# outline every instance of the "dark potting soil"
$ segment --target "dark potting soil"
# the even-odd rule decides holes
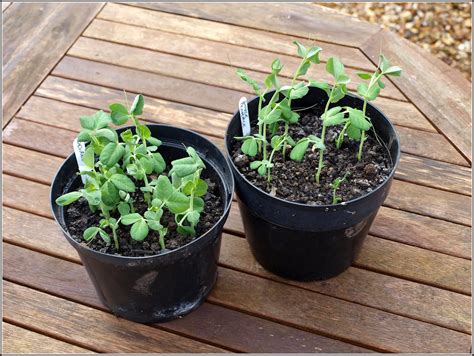
[[[118,254],[124,256],[137,257],[150,256],[160,254],[169,250],[173,250],[185,245],[204,234],[211,229],[223,214],[223,204],[221,199],[218,185],[210,180],[203,178],[208,184],[208,192],[202,197],[205,203],[204,208],[199,221],[195,228],[196,232],[196,236],[182,235],[177,233],[174,215],[165,210],[161,220],[162,225],[168,228],[168,232],[165,238],[165,245],[166,249],[162,250],[158,240],[158,233],[150,229],[149,235],[142,241],[135,241],[130,236],[130,230],[131,226],[120,225],[117,231],[119,239],[119,250],[117,251],[113,243],[109,246],[97,235],[91,242],[86,242],[83,238],[83,233],[86,228],[93,226],[98,226],[101,218],[98,212],[95,213],[91,211],[87,202],[83,197],[65,208],[65,214],[67,229],[72,237],[78,242],[94,250],[110,254]],[[143,194],[138,193],[139,189],[137,187],[137,193],[132,193],[132,197],[135,201],[134,206],[137,212],[143,215],[147,209],[147,205],[143,198]],[[112,236],[111,230],[107,228],[103,229]]]
[[[290,149],[286,150],[286,159],[283,159],[282,152],[276,152],[273,160],[274,166],[271,172],[272,178],[269,183],[266,177],[260,176],[256,170],[251,170],[249,166],[250,162],[263,159],[260,155],[252,158],[240,151],[241,141],[233,140],[231,149],[233,161],[240,172],[254,185],[272,195],[286,200],[311,205],[332,205],[332,191],[330,184],[338,177],[342,178],[347,174],[346,178],[337,191],[343,202],[351,200],[369,193],[386,180],[391,173],[393,165],[388,150],[378,142],[372,129],[367,132],[361,161],[357,161],[357,155],[359,143],[346,137],[340,149],[336,148],[334,141],[343,127],[333,126],[326,129],[326,151],[324,155],[324,167],[321,172],[319,185],[314,178],[319,162],[319,150],[313,151],[311,143],[301,163],[293,161],[289,158]],[[315,107],[307,111],[299,112],[300,116],[298,123],[289,125],[289,134],[296,142],[300,139],[309,135],[314,134],[320,137],[322,129],[322,123],[320,116],[323,111],[321,107]],[[252,134],[258,133],[258,126],[253,122],[252,127]],[[278,134],[283,134],[283,125],[281,125]]]

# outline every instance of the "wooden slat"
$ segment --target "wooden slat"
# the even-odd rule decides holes
[[[261,3],[245,4],[245,6],[238,4],[193,4],[189,3],[173,4],[157,4],[135,4],[138,6],[215,21],[234,24],[251,28],[256,28],[274,32],[315,39],[351,46],[357,47],[376,33],[380,27],[357,19],[328,8],[311,4],[297,4],[287,3],[281,4],[273,3],[269,5]]]
[[[37,4],[33,3],[18,3],[11,7],[5,12],[3,22],[3,45],[3,126],[7,123],[54,66],[104,4],[72,4],[64,3],[60,4],[50,3]]]
[[[394,180],[392,185],[390,194],[384,204],[391,207],[425,215],[449,221],[463,224],[469,226],[471,225],[471,197],[459,194],[437,190],[435,189],[397,180]]]
[[[469,227],[412,213],[386,207],[381,207],[369,233],[395,241],[459,257],[471,259],[471,228]]]
[[[241,92],[228,89],[215,87],[208,85],[170,77],[99,63],[67,56],[53,69],[53,74],[64,77],[97,84],[118,89],[117,85],[129,92],[140,92],[145,95],[186,104],[194,104],[197,106],[214,110],[219,111],[226,107],[226,112],[232,112],[235,108],[235,103],[242,97]]]
[[[463,259],[387,240],[369,236],[365,242],[363,251],[355,263],[359,266],[392,275],[460,292],[466,294],[470,294],[470,260]],[[51,214],[49,203],[49,187],[44,185],[4,174],[3,186],[4,192],[4,205],[50,218]],[[34,201],[30,198],[33,193],[35,197]]]
[[[297,286],[306,289],[388,311],[465,332],[470,332],[470,301],[469,297],[420,284],[352,267],[348,271],[337,277],[328,281],[307,283],[294,282],[280,278],[265,271],[255,260],[251,255],[246,240],[224,234],[220,258],[220,263],[225,266]],[[4,240],[16,244],[80,263],[78,256],[61,235],[57,226],[50,220],[13,209],[4,207],[4,230],[9,232],[4,235]],[[38,228],[49,238],[41,245],[37,245],[37,238],[34,233]],[[16,268],[24,268],[24,264],[18,264],[19,258],[14,258]],[[37,266],[41,265],[38,261],[29,260],[28,265]],[[420,296],[431,295],[429,302]],[[17,271],[12,276],[17,274],[26,275],[30,274]],[[5,254],[7,260],[13,260]],[[46,285],[52,285],[48,280]]]
[[[109,3],[97,17],[106,20],[174,34],[216,42],[217,47],[220,43],[237,45],[241,47],[264,50],[270,52],[292,56],[296,56],[295,47],[292,41],[297,40],[308,46],[316,42],[305,35],[304,38],[289,36],[237,26],[176,15],[162,12],[150,11],[144,9],[127,7],[123,5]],[[347,58],[347,65],[358,68],[374,68],[373,64],[358,49],[339,46],[325,42],[323,59],[329,56],[338,56],[342,58]],[[149,38],[153,42],[160,38],[153,33]],[[141,35],[147,36],[150,32],[140,31]],[[140,17],[139,23],[135,20]]]
[[[310,330],[319,330],[327,333],[331,332],[337,337],[360,341],[364,341],[381,350],[400,352],[467,352],[470,345],[470,336],[454,331],[361,306],[357,307],[353,304],[320,295],[271,281],[225,269],[222,269],[216,287],[209,297],[210,301],[218,302],[222,300],[239,310],[253,311],[263,316],[291,324],[297,324]]]
[[[2,2],[2,12],[4,12],[12,3],[10,2]]]
[[[471,196],[471,168],[459,166],[435,160],[407,154],[402,154],[400,158],[400,163],[395,176],[399,179],[428,186]]]
[[[39,333],[35,332],[7,323],[3,322],[2,326],[3,334],[3,352],[9,354],[11,353],[16,354],[24,353],[35,354],[45,353],[74,354],[87,354],[94,353],[89,350],[55,339]]]
[[[290,303],[287,307],[293,312],[291,318],[285,318],[285,322],[314,331],[321,332],[355,342],[369,345],[375,348],[389,351],[393,348],[397,350],[409,349],[414,346],[416,350],[434,350],[441,345],[428,346],[429,337],[453,337],[461,348],[469,339],[469,335],[362,306],[350,303],[309,291],[230,270],[220,267],[218,282],[209,299],[217,304],[236,306],[236,296],[226,294],[237,287],[242,288],[245,280],[255,286],[258,293],[250,292],[251,303],[237,308],[243,310],[273,319],[282,320],[278,313],[287,302],[278,295],[286,295]],[[48,285],[48,291],[66,298],[88,303],[97,298],[83,268],[77,265],[42,255],[32,253],[14,246],[4,245],[8,258],[4,272],[20,283],[37,288]],[[380,335],[375,333],[379,320],[386,320],[386,326]],[[261,286],[267,286],[276,293],[270,298],[262,293]],[[344,330],[355,326],[359,324],[358,331],[349,335],[343,335]],[[262,310],[256,307],[264,303],[266,298],[269,305]],[[57,270],[67,271],[67,275],[57,277]],[[386,340],[391,330],[397,336]],[[75,293],[79,286],[82,286],[81,293]],[[303,303],[296,303],[295,297]],[[405,324],[405,329],[400,328]],[[232,286],[226,285],[232,282]],[[360,319],[361,314],[364,318]]]
[[[466,296],[417,283],[376,273],[351,266],[347,271],[336,277],[323,282],[297,282],[278,277],[268,272],[254,260],[246,240],[224,235],[220,259],[221,264],[228,267],[324,294],[355,302],[427,322],[443,326],[470,334],[471,315],[470,308],[471,297]],[[421,296],[432,296],[429,301]]]
[[[381,31],[360,47],[373,61],[377,61],[381,44],[383,44],[383,52],[394,62],[404,68],[405,74],[392,80],[430,120],[471,162],[472,158],[471,143],[472,114],[471,109],[471,85],[458,70],[451,67],[435,57],[429,54],[414,44],[389,31]]]
[[[49,76],[36,91],[36,94],[42,96],[71,103],[99,108],[104,108],[107,103],[124,100],[122,91],[53,76]],[[227,123],[230,118],[230,115],[213,111],[157,99],[147,96],[145,108],[145,117],[150,120],[155,117],[165,120],[170,117],[176,117],[176,122],[183,126],[188,124],[198,130],[204,126],[209,134],[223,137]],[[422,124],[410,126],[406,117],[405,112],[409,113],[415,117],[413,110],[413,105],[383,98],[380,98],[378,103],[383,110],[391,119],[395,124],[430,131],[424,123],[420,120],[413,120]],[[128,95],[132,98],[132,92]],[[218,120],[225,121],[223,123]],[[25,105],[28,106],[29,102]]]
[[[169,54],[84,37],[80,37],[68,52],[68,55],[88,60],[92,60],[124,67],[173,77],[245,92],[254,96],[252,89],[235,74],[235,65],[231,65],[231,57],[228,58],[227,63],[222,64],[204,61],[198,59],[183,57],[178,53]],[[295,57],[289,63],[283,62],[284,67],[280,80],[282,85],[289,85],[299,62]],[[316,78],[331,81],[331,76],[325,69],[325,65],[314,65],[308,72],[307,78]],[[268,67],[259,72],[247,70],[248,74],[262,84],[269,71],[271,62],[262,63]],[[355,91],[361,80],[355,76],[356,70],[347,67],[346,72],[353,80],[347,85],[350,90]],[[397,98],[397,89],[388,82],[386,87],[380,96]],[[254,54],[254,60],[260,60]],[[123,53],[128,53],[124,57]]]
[[[312,352],[366,352],[370,350],[307,332],[211,304],[206,303],[185,317],[159,325],[160,328],[196,338],[202,340],[207,340],[241,352],[306,352],[309,347]],[[6,266],[5,270],[8,278],[23,284],[102,310],[106,310],[99,300],[92,284],[83,267],[78,265],[30,251],[25,249],[5,244]],[[64,275],[58,278],[56,270],[67,271]]]
[[[206,353],[219,352],[225,352],[225,350],[205,344],[148,326],[118,318],[110,314],[21,286],[4,280],[3,289],[3,315],[5,320],[22,325],[27,325],[32,328],[44,330],[48,334],[99,352],[111,353],[146,352],[202,352]],[[98,334],[104,336],[99,338]]]
[[[237,100],[245,94],[238,91],[210,86],[205,84],[190,82],[186,82],[182,79],[169,78],[159,75],[76,58],[72,57],[65,57],[54,70],[53,74],[71,79],[81,80],[103,86],[135,92],[140,92],[147,96],[158,97],[165,99],[224,112],[231,113],[235,112]],[[398,131],[401,136],[401,145],[405,152],[462,165],[468,165],[467,161],[454,149],[442,135],[403,127],[399,127]],[[134,78],[133,83],[126,78]]]

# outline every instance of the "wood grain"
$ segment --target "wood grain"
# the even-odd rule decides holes
[[[183,79],[176,79],[126,68],[120,68],[112,65],[66,56],[58,65],[53,72],[53,74],[70,79],[81,80],[103,86],[135,92],[140,92],[147,96],[156,97],[181,103],[233,114],[239,99],[246,94],[239,91],[216,87],[201,83],[187,82]],[[401,138],[401,146],[405,152],[425,157],[468,166],[467,162],[448,142],[441,134],[421,131],[403,127],[397,128]],[[126,77],[133,77],[135,81],[131,82]]]
[[[11,7],[4,13],[3,30],[3,81],[3,127],[8,122],[60,59],[104,4],[90,4],[18,3]]]
[[[451,292],[425,285],[353,267],[338,276],[325,281],[317,282],[299,282],[281,278],[265,270],[253,257],[246,241],[229,235],[224,235],[221,252],[220,263],[224,266],[248,273],[260,276],[316,292],[365,305],[460,331],[470,333],[471,314],[470,307],[471,297]],[[430,296],[428,301],[426,296]]]
[[[402,181],[394,180],[391,189],[390,193],[384,204],[385,205],[393,208],[400,209],[465,225],[471,226],[471,206],[472,198],[467,196],[450,192],[447,192]]]
[[[402,349],[416,342],[417,337],[426,338],[424,334],[452,336],[463,345],[470,336],[443,328],[362,306],[357,305],[309,291],[230,270],[220,267],[218,283],[208,299],[218,304],[235,306],[235,297],[222,297],[221,295],[238,286],[244,281],[254,284],[268,286],[279,294],[269,298],[261,295],[261,290],[258,286],[259,293],[250,292],[254,304],[262,304],[267,298],[269,306],[262,311],[249,304],[248,312],[273,319],[281,319],[277,313],[285,303],[284,299],[275,297],[282,294],[288,296],[290,301],[299,297],[303,304],[293,303],[287,306],[290,310],[300,311],[284,322],[293,322],[294,326],[302,327],[341,338],[343,329],[352,327],[356,321],[364,326],[354,334],[342,336],[346,340],[369,345],[376,348],[383,338],[391,331],[397,334],[392,342],[400,342],[399,338],[404,336],[409,338],[396,347]],[[84,269],[80,266],[39,254],[29,253],[23,249],[9,245],[5,245],[9,258],[5,270],[9,277],[14,276],[15,281],[30,286],[35,287],[49,285],[49,291],[65,298],[83,302],[87,299],[88,305],[95,305],[92,300],[96,297]],[[387,321],[387,328],[374,339],[370,337],[374,332],[381,319]],[[410,331],[404,331],[399,327],[404,323],[409,329],[416,330],[413,335],[408,336]],[[420,340],[417,350],[425,348],[427,341]],[[58,277],[56,270],[66,270],[68,275]],[[82,285],[81,293],[74,292]],[[363,320],[357,318],[362,314],[366,315]],[[273,310],[267,315],[262,315],[269,310]],[[347,313],[348,308],[352,309],[352,313]],[[308,309],[313,313],[302,312]],[[241,298],[246,299],[241,292]],[[307,325],[310,319],[312,324]],[[41,266],[39,272],[37,266]],[[226,285],[232,282],[232,286]],[[281,302],[275,302],[277,298]],[[161,324],[165,327],[169,324]]]
[[[213,343],[240,352],[280,352],[284,350],[288,352],[305,352],[309,349],[314,352],[366,352],[370,350],[276,323],[222,307],[206,303],[197,310],[183,318],[154,326],[167,331],[176,332],[200,340],[208,340]],[[6,244],[6,271],[8,278],[26,285],[102,310],[106,310],[99,300],[92,284],[83,267],[60,259],[50,257],[18,247]],[[57,270],[66,271],[64,275],[58,276]]]
[[[361,46],[362,51],[372,60],[377,62],[381,44],[383,44],[383,51],[393,62],[401,66],[404,70],[404,74],[399,78],[394,78],[393,81],[405,94],[428,118],[465,156],[471,162],[472,158],[471,145],[471,135],[472,121],[470,84],[459,71],[444,63],[439,59],[431,55],[412,43],[389,31],[381,31]]]
[[[366,268],[402,278],[413,280],[470,295],[470,272],[471,260],[459,258],[387,240],[369,236],[366,240],[360,255],[355,264]],[[10,176],[4,175],[3,187],[4,191],[4,202],[6,206],[51,218],[49,203],[49,187],[41,184]],[[30,197],[31,193],[36,197],[33,201]]]
[[[225,352],[223,349],[208,345],[145,325],[118,318],[110,314],[22,286],[4,280],[3,289],[3,315],[5,320],[22,325],[26,325],[36,329],[42,329],[50,335],[91,349],[98,352],[113,353],[166,352],[202,352],[206,353]],[[97,338],[99,334],[107,337],[100,337],[100,343]]]
[[[149,11],[145,9],[129,7],[119,4],[108,3],[97,17],[106,20],[140,27],[145,29],[154,30],[180,35],[184,35],[188,38],[196,38],[213,41],[217,46],[221,43],[234,45],[242,47],[262,50],[285,55],[296,56],[295,47],[292,41],[297,40],[308,46],[316,42],[305,35],[304,38],[279,34],[273,32],[258,30],[217,22],[213,22],[195,18],[181,16],[169,13],[153,11]],[[347,65],[359,68],[375,68],[371,61],[366,58],[361,51],[355,48],[344,47],[324,42],[324,52],[323,59],[329,56],[338,56],[342,58],[347,58]],[[141,31],[142,36],[146,36],[147,32]],[[158,38],[153,33],[152,38]],[[140,17],[139,23],[135,20]],[[127,33],[131,31],[127,29]]]
[[[251,28],[257,28],[263,30],[319,40],[357,47],[368,39],[378,31],[380,27],[357,19],[328,8],[311,4],[276,3],[266,4],[260,3],[246,4],[242,6],[238,4],[193,4],[189,3],[173,4],[135,4],[141,6],[152,9],[220,22],[230,23]],[[257,13],[258,21],[254,20]]]
[[[458,332],[384,312],[362,306],[357,307],[353,304],[344,301],[288,286],[280,283],[227,269],[221,269],[219,278],[215,288],[209,297],[210,301],[218,303],[222,301],[238,310],[245,310],[275,320],[302,327],[308,330],[312,330],[331,334],[344,340],[352,340],[366,343],[379,350],[398,352],[467,352],[470,345],[470,336]]]
[[[54,353],[65,354],[87,354],[94,353],[89,350],[49,337],[45,335],[4,322],[2,323],[3,337],[3,352],[8,354],[12,353],[17,354],[27,353],[32,354]]]
[[[12,3],[10,2],[2,2],[2,12],[4,12]]]

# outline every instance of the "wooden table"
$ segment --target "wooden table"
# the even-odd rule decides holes
[[[56,4],[4,4],[4,57],[3,160],[4,352],[362,352],[381,351],[404,352],[470,352],[471,328],[471,139],[470,84],[457,72],[412,44],[380,28],[311,4]],[[323,47],[323,60],[333,54],[343,58],[351,75],[358,69],[373,70],[381,46],[391,61],[404,68],[404,76],[390,81],[376,104],[393,120],[401,137],[402,159],[389,197],[381,209],[357,260],[346,273],[325,282],[299,283],[279,278],[261,269],[249,252],[236,203],[233,207],[223,237],[218,283],[204,306],[182,319],[158,325],[143,325],[116,318],[101,304],[73,248],[69,246],[52,219],[48,200],[51,178],[65,157],[72,151],[71,144],[79,129],[79,118],[123,98],[123,88],[131,95],[139,92],[146,96],[145,120],[190,128],[204,134],[222,147],[225,127],[241,96],[251,97],[250,89],[235,76],[235,67],[242,67],[261,80],[276,55],[289,69],[298,62],[292,41],[296,39],[308,44],[314,41]],[[324,65],[318,65],[311,76],[325,79]]]

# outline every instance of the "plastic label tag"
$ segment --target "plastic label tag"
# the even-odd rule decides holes
[[[248,108],[247,99],[243,96],[239,101],[239,108],[241,123],[242,132],[243,136],[247,136],[250,135],[251,130],[250,128],[250,124]]]
[[[85,147],[85,143],[83,142],[78,142],[78,141],[77,137],[73,142],[73,147],[75,155],[79,170],[80,171],[88,170],[88,167],[84,164],[83,159],[82,159],[86,149]],[[81,175],[81,179],[84,185],[85,183],[86,185],[87,179],[88,177],[85,175]]]

